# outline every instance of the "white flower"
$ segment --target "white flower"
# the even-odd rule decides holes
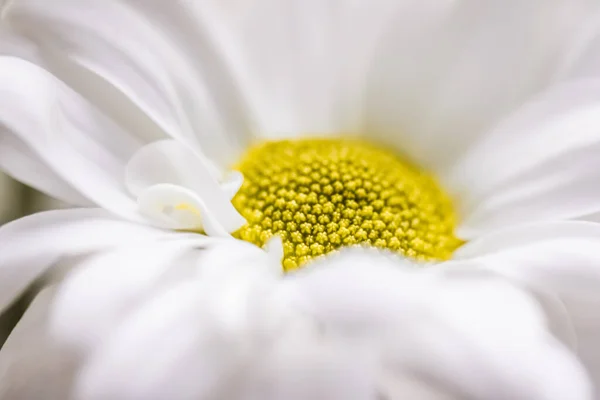
[[[459,0],[452,1],[270,0],[221,4],[206,1],[126,0],[16,0],[4,4],[0,64],[0,164],[9,174],[56,197],[87,208],[42,213],[5,225],[0,231],[0,310],[10,304],[32,281],[54,266],[68,266],[67,275],[39,294],[0,353],[0,398],[21,399],[308,399],[594,399],[600,380],[599,325],[596,309],[600,302],[600,226],[590,222],[600,210],[600,104],[598,7],[593,0]],[[303,204],[299,195],[333,197],[326,187],[341,179],[339,209],[320,203],[298,222],[283,213]],[[402,251],[406,259],[376,250],[343,248],[367,240],[373,245]],[[341,249],[295,272],[283,273],[281,257],[291,270],[313,255]],[[423,171],[431,172],[457,206],[458,226],[445,195]],[[392,197],[402,204],[397,215],[375,204]],[[444,258],[453,258],[424,268],[409,257]],[[356,153],[374,173],[364,177],[354,163]],[[295,192],[285,185],[306,179],[308,193]],[[354,193],[360,202],[356,221],[348,199]],[[264,250],[229,236],[233,234],[268,247]],[[310,169],[322,157],[328,163],[324,172]],[[279,214],[266,216],[266,206],[281,204]],[[408,157],[417,169],[389,155]],[[230,169],[237,161],[246,178]],[[348,138],[377,143],[375,149]],[[273,230],[284,238],[268,242]],[[459,250],[454,235],[467,242]],[[385,196],[387,177],[394,189]]]

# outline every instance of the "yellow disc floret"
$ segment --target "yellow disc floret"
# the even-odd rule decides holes
[[[249,222],[234,235],[262,247],[274,234],[282,237],[284,248],[283,266],[287,270],[295,269],[310,259],[346,246],[361,244],[393,250],[412,258],[427,261],[448,259],[461,242],[453,234],[456,219],[451,202],[432,177],[387,150],[354,139],[304,139],[266,142],[250,149],[242,160],[234,167],[244,174],[244,182],[232,203]]]

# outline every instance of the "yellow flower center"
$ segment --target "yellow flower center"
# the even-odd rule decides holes
[[[358,140],[348,139],[304,139],[296,140],[269,141],[251,148],[235,168],[244,174],[244,183],[232,202],[249,223],[234,234],[239,238],[262,247],[274,234],[282,237],[284,248],[284,270],[295,269],[311,259],[346,246],[361,244],[392,250],[414,259],[429,261],[448,259],[461,242],[453,234],[456,218],[451,201],[431,176],[400,158],[392,152]]]

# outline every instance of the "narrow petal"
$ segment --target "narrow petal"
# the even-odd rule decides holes
[[[303,135],[354,134],[361,128],[364,72],[370,60],[368,56],[391,11],[403,7],[393,0],[369,0],[266,0],[254,2],[239,2],[220,35],[223,48],[227,49],[233,66],[241,66],[234,73],[252,105],[257,122],[258,136],[275,139]],[[195,6],[201,10],[204,6],[203,2],[194,2]]]
[[[49,169],[45,162],[32,151],[27,145],[13,137],[6,137],[0,136],[0,161],[3,171],[15,179],[27,185],[34,187],[38,190],[52,197],[77,206],[93,206],[93,202],[76,190],[57,173]]]
[[[8,305],[34,280],[54,264],[62,259],[96,251],[141,242],[151,243],[160,239],[170,237],[173,233],[127,222],[116,218],[101,210],[93,209],[75,209],[52,211],[36,214],[9,223],[0,228],[0,311]]]
[[[510,229],[486,236],[467,244],[456,254],[459,259],[470,259],[474,264],[509,278],[535,294],[548,309],[548,314],[563,319],[552,322],[558,327],[566,325],[572,330],[575,342],[568,344],[574,347],[590,374],[597,390],[600,388],[600,348],[596,340],[600,334],[600,319],[597,314],[600,300],[600,225],[586,222],[565,222]]]
[[[565,239],[569,240],[588,239],[593,239],[600,238],[600,232],[598,224],[585,221],[557,221],[537,224],[531,224],[524,226],[502,229],[468,242],[457,250],[454,254],[453,258],[459,260],[467,260],[505,250],[507,248],[515,247],[545,240]]]
[[[37,295],[4,344],[0,352],[0,398],[19,400],[64,400],[70,395],[71,387],[79,361],[78,357],[68,349],[63,347],[48,334],[48,312],[52,304],[55,292],[55,287],[47,287]]]
[[[210,338],[210,332],[203,336],[200,325],[202,321],[198,318],[197,298],[201,295],[193,283],[178,283],[164,294],[153,299],[143,308],[134,315],[116,332],[112,333],[113,342],[99,354],[96,359],[83,370],[75,390],[75,399],[89,400],[110,398],[158,400],[168,398],[185,400],[199,398],[197,390],[204,385],[207,390],[213,382],[213,377],[217,377],[230,366],[231,358],[219,354],[210,347],[219,344],[217,337]],[[199,346],[205,353],[200,357],[190,350]],[[153,351],[154,345],[160,343],[160,351]],[[209,343],[201,343],[206,335]],[[217,341],[211,344],[210,339]],[[196,377],[191,377],[192,371]]]
[[[574,218],[600,211],[600,186],[596,184],[599,178],[600,131],[595,127],[599,124],[600,96],[600,80],[581,80],[554,87],[505,121],[475,144],[464,158],[450,173],[449,185],[457,194],[462,210],[463,220],[458,232],[462,237],[471,238],[491,230],[540,221]]]
[[[595,2],[587,0],[538,0],[532,1],[510,0],[499,3],[494,0],[466,0],[457,2],[446,2],[429,5],[438,13],[414,14],[409,11],[395,16],[372,61],[369,76],[367,99],[368,132],[373,138],[396,147],[420,164],[442,174],[467,150],[472,142],[495,122],[549,83],[555,72],[555,68],[585,17],[599,6]]]
[[[203,248],[210,240],[198,234],[196,238],[186,240],[166,241],[153,244],[133,245],[105,252],[80,262],[59,286],[50,315],[50,330],[53,336],[72,349],[85,353],[101,343],[122,320],[131,312],[135,311],[147,298],[151,298],[154,293],[161,291],[161,287],[185,278],[194,276],[196,265],[200,259]]]
[[[260,135],[264,137],[295,136],[303,134],[336,132],[341,124],[340,115],[336,115],[337,97],[336,91],[339,87],[339,77],[343,69],[339,67],[345,63],[340,50],[343,45],[340,22],[344,16],[344,7],[334,1],[282,1],[268,0],[254,3],[239,20],[231,39],[243,65],[255,79],[255,87],[251,94],[253,103],[257,105],[261,131]]]
[[[76,93],[46,71],[26,61],[14,57],[0,56],[0,100],[2,104],[0,115],[2,127],[0,138],[0,166],[24,181],[67,201],[73,200],[78,202],[83,198],[105,208],[130,218],[136,218],[135,202],[123,189],[124,168],[127,161],[141,145],[139,140],[121,129],[101,114]],[[48,176],[43,171],[49,171]]]
[[[48,56],[53,72],[75,87],[104,111],[135,132],[148,127],[152,133],[158,128],[168,135],[200,145],[207,154],[226,165],[244,142],[251,122],[235,78],[229,73],[230,67],[211,21],[213,2],[192,2],[181,0],[170,2],[155,0],[140,2],[132,0],[118,1],[89,0],[84,3],[76,0],[58,0],[50,6],[44,0],[27,0],[13,3],[6,12],[6,21],[14,31],[40,46]],[[140,116],[144,124],[139,123]]]
[[[200,291],[204,295],[210,294],[219,296],[221,291],[214,286],[220,281],[231,282],[233,269],[237,269],[236,280],[238,284],[258,272],[259,280],[269,275],[277,275],[277,271],[270,264],[279,260],[270,260],[268,253],[248,243],[232,239],[216,240],[197,235],[154,243],[137,243],[104,251],[81,261],[67,275],[58,288],[50,314],[51,334],[68,347],[87,354],[97,346],[101,346],[114,330],[131,315],[146,306],[145,302],[182,281],[193,281],[199,277],[210,280],[213,287]],[[217,306],[227,308],[227,303]],[[227,319],[224,313],[220,318]]]

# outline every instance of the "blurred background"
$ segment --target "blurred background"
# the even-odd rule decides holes
[[[17,182],[0,172],[0,226],[17,218],[40,211],[64,207],[61,203],[42,194],[34,189],[28,187]],[[30,289],[16,304],[3,314],[0,314],[0,347],[1,347],[13,326],[18,321],[30,299],[35,289]]]

